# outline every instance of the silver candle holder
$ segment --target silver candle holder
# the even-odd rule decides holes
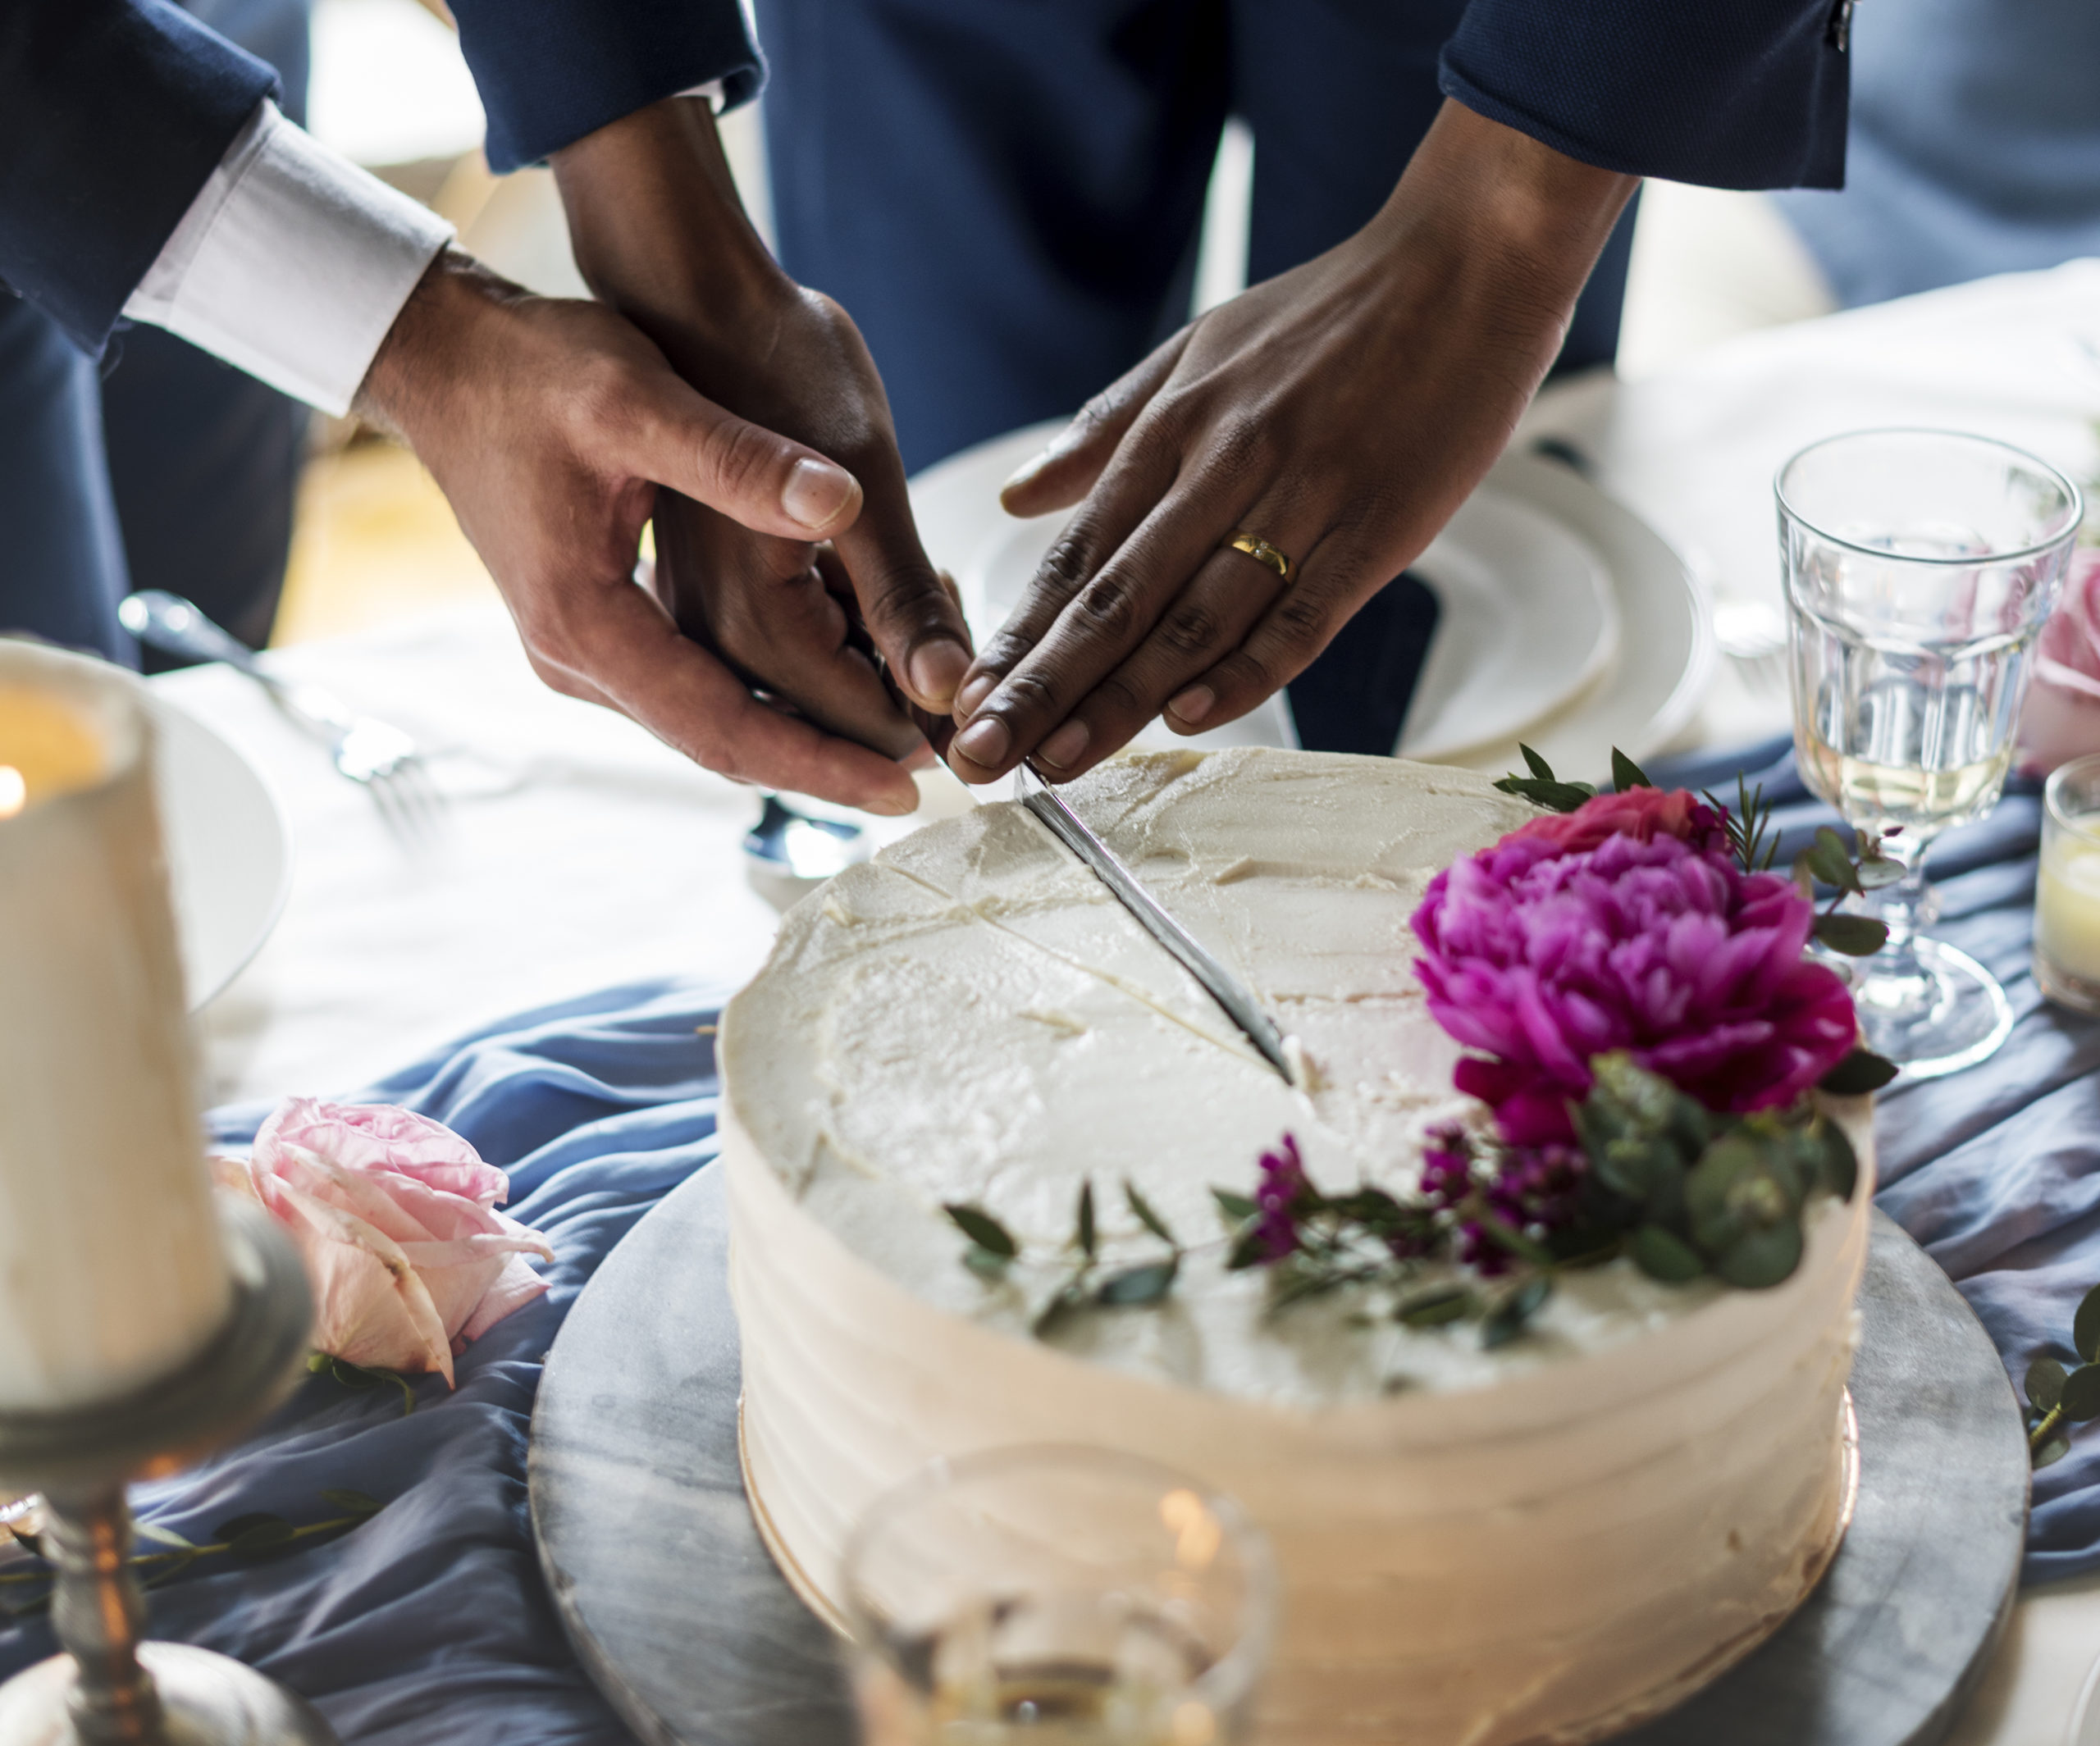
[[[299,1696],[235,1659],[189,1645],[142,1641],[145,1598],[128,1561],[132,1536],[127,1484],[177,1471],[248,1429],[284,1397],[303,1369],[313,1322],[313,1300],[302,1265],[290,1241],[259,1207],[229,1201],[222,1208],[234,1306],[219,1333],[195,1359],[128,1394],[86,1407],[34,1414],[0,1414],[0,1482],[45,1499],[44,1545],[56,1569],[52,1620],[63,1651],[0,1685],[0,1746],[336,1746],[328,1725]]]

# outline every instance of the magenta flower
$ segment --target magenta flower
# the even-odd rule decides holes
[[[1792,1104],[1853,1048],[1857,1027],[1849,994],[1834,973],[1801,959],[1815,919],[1812,905],[1783,877],[1742,873],[1728,855],[1719,815],[1684,794],[1637,790],[1597,798],[1568,816],[1535,821],[1436,876],[1412,923],[1424,952],[1417,966],[1433,1014],[1449,1034],[1479,1054],[1459,1063],[1455,1085],[1493,1106],[1504,1140],[1518,1147],[1573,1142],[1568,1105],[1588,1093],[1591,1056],[1620,1049],[1715,1110],[1739,1112]]]
[[[1486,1181],[1476,1172],[1473,1142],[1456,1126],[1431,1130],[1424,1156],[1419,1195],[1432,1212],[1458,1211],[1475,1197],[1512,1229],[1527,1233],[1554,1230],[1575,1224],[1580,1213],[1588,1160],[1572,1145],[1490,1148],[1495,1169]],[[1458,1221],[1454,1258],[1488,1276],[1500,1274],[1512,1265],[1509,1251],[1489,1235],[1481,1219],[1473,1215]],[[1396,1257],[1410,1260],[1431,1252],[1432,1245],[1418,1235],[1397,1238],[1390,1245]]]
[[[1294,1251],[1302,1246],[1297,1217],[1299,1203],[1311,1188],[1294,1135],[1285,1133],[1278,1151],[1263,1152],[1259,1161],[1260,1177],[1255,1197],[1259,1210],[1256,1238],[1266,1260],[1275,1261]]]

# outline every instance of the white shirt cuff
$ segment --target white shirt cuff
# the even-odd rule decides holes
[[[312,139],[266,99],[244,125],[125,306],[126,317],[167,329],[289,394],[336,416],[345,413],[383,338],[430,262],[453,237],[454,227],[417,203]]]
[[[675,93],[678,97],[700,97],[707,99],[713,111],[718,115],[721,112],[724,100],[724,86],[722,79],[717,79]]]

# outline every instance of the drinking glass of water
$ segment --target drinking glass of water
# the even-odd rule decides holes
[[[877,1502],[848,1543],[844,1576],[858,1699],[868,1746],[1229,1746],[1244,1739],[1275,1624],[1276,1584],[1266,1542],[1232,1502],[1189,1479],[1141,1460],[1093,1448],[1044,1447],[1013,1448],[942,1463]]]
[[[1980,437],[1928,430],[1883,430],[1833,437],[1801,450],[1780,470],[1776,484],[1789,616],[1795,745],[1806,785],[1904,867],[1904,878],[1865,900],[1888,926],[1888,941],[1874,957],[1853,962],[1853,992],[1866,1045],[1919,1078],[1957,1070],[1988,1057],[2011,1030],[2011,1005],[1993,975],[1965,955],[1919,932],[1934,914],[1923,868],[1928,846],[1946,828],[1985,816],[1997,803],[2010,766],[2033,644],[2056,601],[2084,510],[2077,489],[2053,467],[2015,448]]]

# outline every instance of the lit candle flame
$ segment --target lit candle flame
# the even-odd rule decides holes
[[[0,821],[11,818],[23,810],[27,802],[27,782],[21,771],[11,765],[0,764]]]

